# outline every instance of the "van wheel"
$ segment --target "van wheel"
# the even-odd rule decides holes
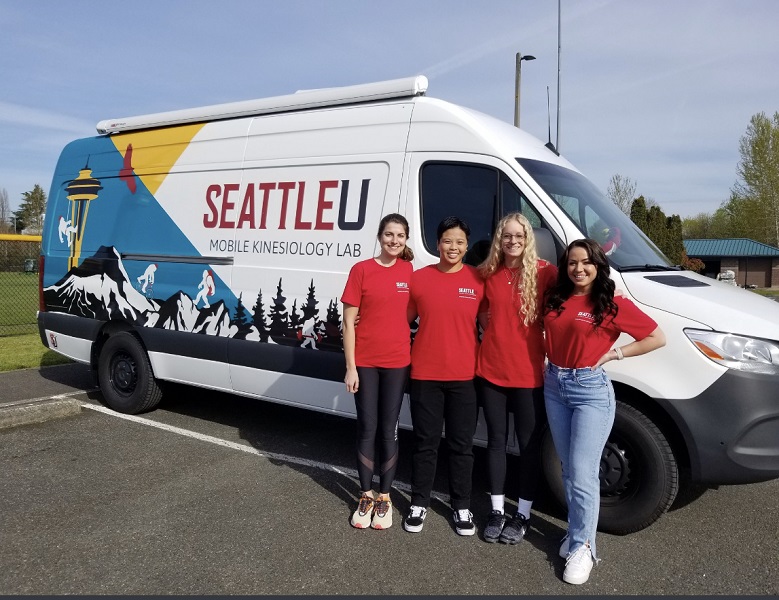
[[[144,349],[136,337],[130,333],[122,332],[111,336],[103,346],[98,362],[98,380],[106,404],[112,409],[125,414],[135,414],[151,410],[157,406],[162,396],[161,390],[154,378],[149,359]]]
[[[602,454],[600,469],[601,502],[598,526],[599,531],[617,534],[627,534],[646,528],[660,518],[671,507],[679,488],[679,477],[677,464],[670,445],[661,431],[648,417],[630,405],[618,401],[614,426]],[[551,435],[548,431],[543,446],[543,462],[544,472],[552,494],[561,506],[565,507],[565,497],[562,483],[560,462],[555,450]]]

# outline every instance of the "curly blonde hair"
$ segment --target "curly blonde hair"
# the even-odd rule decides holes
[[[526,327],[535,322],[539,315],[538,296],[538,278],[537,267],[538,257],[533,229],[527,218],[520,213],[514,212],[503,217],[496,227],[488,255],[478,268],[481,276],[485,279],[495,274],[499,268],[503,265],[505,256],[502,247],[502,238],[505,227],[511,221],[516,221],[523,229],[525,236],[525,244],[521,258],[522,264],[520,271],[521,275],[514,284],[515,291],[520,294],[521,302],[519,310],[519,315]]]

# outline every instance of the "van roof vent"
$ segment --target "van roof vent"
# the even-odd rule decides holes
[[[158,113],[146,115],[101,121],[95,126],[99,134],[108,134],[136,130],[265,114],[278,113],[341,105],[424,95],[429,84],[426,76],[418,75],[413,77],[342,87],[305,90],[299,90],[294,94]]]

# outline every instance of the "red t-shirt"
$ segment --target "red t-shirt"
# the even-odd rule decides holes
[[[546,349],[549,361],[555,365],[565,368],[578,368],[594,366],[597,362],[611,347],[623,331],[639,341],[657,329],[657,323],[642,311],[630,300],[624,297],[615,297],[614,301],[619,308],[616,317],[606,316],[599,327],[593,330],[592,303],[589,295],[569,297],[563,304],[561,312],[554,311],[547,314],[544,318]]]
[[[410,362],[410,330],[407,318],[407,308],[409,300],[409,289],[413,267],[410,262],[399,259],[390,267],[385,267],[378,264],[375,259],[371,258],[357,263],[351,269],[341,298],[342,302],[359,308],[360,321],[355,330],[355,366],[366,367],[399,368],[407,366]]]
[[[517,388],[533,388],[543,386],[544,344],[542,322],[543,298],[547,289],[554,285],[557,275],[557,267],[543,260],[539,260],[537,274],[537,295],[538,319],[527,327],[520,317],[521,294],[511,282],[505,267],[500,268],[486,280],[485,295],[490,315],[487,327],[483,334],[477,362],[476,374],[496,385]]]
[[[478,343],[477,318],[484,295],[484,283],[474,267],[465,264],[459,272],[444,274],[434,264],[413,272],[411,282],[411,305],[419,314],[419,327],[414,339],[411,352],[411,378],[422,380],[451,381],[465,381],[474,378]]]

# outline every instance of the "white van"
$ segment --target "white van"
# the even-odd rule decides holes
[[[473,229],[468,262],[480,262],[497,221],[507,212],[522,211],[535,227],[541,256],[554,262],[568,242],[587,235],[608,246],[615,284],[661,325],[668,345],[646,356],[607,364],[619,401],[615,426],[603,454],[601,530],[626,533],[651,525],[672,504],[682,481],[722,484],[761,481],[779,477],[779,304],[671,265],[651,241],[571,165],[535,137],[483,114],[426,96],[427,78],[419,77],[349,87],[304,91],[286,96],[100,122],[97,136],[72,142],[62,152],[52,181],[42,242],[39,329],[45,345],[96,370],[106,404],[121,412],[135,413],[153,409],[162,397],[157,380],[174,381],[352,417],[354,398],[344,390],[340,296],[351,264],[377,253],[377,223],[386,213],[399,212],[408,217],[416,269],[437,260],[435,230],[441,218],[457,214]],[[553,492],[562,500],[558,461],[549,442],[544,461]],[[404,405],[400,426],[412,426]],[[476,441],[487,439],[481,421]]]

